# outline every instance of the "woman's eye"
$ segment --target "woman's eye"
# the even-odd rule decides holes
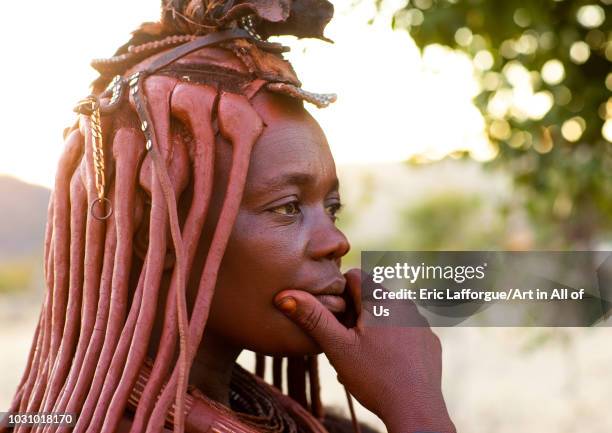
[[[339,203],[334,203],[329,205],[325,208],[327,213],[334,219],[334,222],[337,218],[337,215],[341,210],[343,206],[342,204],[338,202]]]
[[[291,203],[284,204],[271,209],[274,212],[281,215],[294,216],[299,214],[300,210],[299,206],[297,202],[289,202]]]

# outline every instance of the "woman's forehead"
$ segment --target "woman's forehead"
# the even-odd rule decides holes
[[[294,119],[269,123],[254,146],[247,180],[249,189],[265,191],[290,184],[304,187],[322,184],[331,185],[337,182],[335,164],[326,140],[318,125],[308,119],[301,121]]]

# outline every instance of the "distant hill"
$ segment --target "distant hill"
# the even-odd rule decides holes
[[[42,254],[48,203],[51,191],[44,187],[28,184],[12,177],[0,176],[0,260],[10,258],[35,254]]]

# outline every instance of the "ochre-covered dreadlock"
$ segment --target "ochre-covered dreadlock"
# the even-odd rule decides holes
[[[9,412],[69,412],[78,414],[74,432],[117,432],[127,407],[134,411],[130,432],[160,432],[167,420],[173,420],[175,431],[182,432],[192,402],[186,392],[190,368],[205,327],[221,260],[240,206],[252,149],[265,126],[249,100],[262,88],[326,106],[334,97],[304,92],[290,65],[279,54],[285,48],[262,39],[274,33],[323,38],[322,30],[334,11],[326,0],[164,0],[161,22],[144,24],[112,59],[93,61],[101,76],[94,84],[89,109],[81,106],[78,124],[68,132],[49,207],[44,249],[45,297],[25,371]],[[232,145],[232,162],[222,208],[203,268],[193,266],[212,195],[215,146],[220,136]],[[316,356],[288,360],[288,394],[320,419],[324,416],[320,400]],[[180,60],[189,53],[179,51],[191,44],[198,44],[199,52],[207,52],[208,63],[195,71],[186,69]],[[69,431],[73,427],[52,425],[33,427],[18,425],[15,433]],[[189,312],[185,299],[186,278],[199,278],[197,295]],[[273,362],[274,384],[282,388],[281,357]],[[96,129],[100,127],[104,160],[96,162]],[[155,320],[160,318],[163,324],[159,342],[150,341]],[[217,33],[239,30],[243,31],[210,43]],[[261,376],[264,370],[264,357],[258,355],[256,371]],[[154,359],[147,358],[152,343],[158,345]],[[107,204],[105,219],[95,205]],[[109,90],[102,90],[117,75]],[[101,125],[97,124],[96,114],[101,112]],[[306,394],[307,376],[310,397]]]

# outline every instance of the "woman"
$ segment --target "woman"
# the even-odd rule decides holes
[[[93,95],[78,103],[79,121],[69,129],[50,206],[45,246],[46,296],[26,370],[16,393],[10,412],[78,413],[75,425],[16,425],[14,431],[160,432],[165,427],[178,431],[267,432],[340,432],[342,421],[325,415],[319,399],[316,353],[325,352],[348,391],[383,420],[390,432],[454,432],[440,389],[441,361],[439,341],[427,327],[408,329],[364,328],[367,311],[360,306],[360,272],[340,273],[340,261],[349,249],[348,239],[333,225],[340,203],[335,166],[322,130],[302,106],[302,99],[324,107],[335,97],[304,92],[290,65],[281,58],[284,47],[264,40],[272,33],[321,38],[333,11],[327,0],[190,0],[163,0],[160,23],[145,23],[112,59],[93,61],[101,76],[93,85]],[[234,363],[243,348],[258,352],[257,375],[263,375],[265,355],[273,356],[274,387]],[[282,364],[287,357],[287,395],[283,394]],[[403,313],[418,314],[412,305]]]

